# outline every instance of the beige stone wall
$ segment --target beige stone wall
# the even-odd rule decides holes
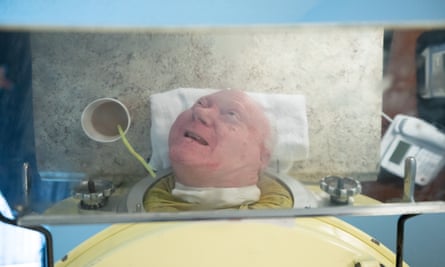
[[[306,95],[310,141],[310,155],[307,161],[296,163],[292,171],[295,176],[304,180],[317,179],[326,174],[357,174],[359,178],[375,172],[378,159],[380,134],[381,91],[377,87],[381,79],[383,30],[379,28],[327,27],[304,27],[293,29],[244,30],[240,29],[232,31],[225,30],[185,32],[125,33],[55,33],[32,33],[34,113],[35,119],[36,152],[40,171],[83,172],[91,176],[124,175],[128,177],[141,177],[145,175],[144,169],[127,151],[121,142],[102,144],[89,140],[82,131],[80,121],[81,112],[88,103],[99,97],[117,97],[127,105],[132,117],[132,124],[127,136],[136,149],[146,158],[150,153],[149,131],[150,121],[149,97],[151,93],[182,87],[211,88],[241,88],[249,91],[298,93]]]

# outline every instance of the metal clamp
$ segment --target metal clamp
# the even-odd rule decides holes
[[[99,180],[92,180],[82,181],[79,185],[74,188],[73,197],[81,200],[80,204],[81,208],[86,209],[96,209],[101,208],[105,205],[108,198],[115,190],[114,186],[112,182],[104,179]]]
[[[361,193],[361,185],[359,181],[355,179],[349,177],[331,176],[327,176],[322,179],[320,183],[320,188],[331,196],[331,201],[337,204],[348,204],[350,197],[355,195]]]

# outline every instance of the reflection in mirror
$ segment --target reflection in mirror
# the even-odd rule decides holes
[[[445,172],[444,168],[445,160],[445,37],[445,31],[441,29],[397,29],[385,31],[384,54],[384,74],[388,84],[383,94],[383,110],[380,172],[377,181],[364,184],[364,192],[372,197],[384,202],[394,202],[403,201],[404,196],[417,201],[426,201],[445,200],[444,190]],[[415,166],[405,170],[405,159],[413,157]],[[407,185],[409,179],[402,180],[405,176],[412,179],[411,185]]]
[[[39,214],[48,217],[60,215],[105,215],[172,211],[276,209],[304,210],[331,207],[329,214],[335,214],[337,208],[376,205],[389,202],[405,202],[412,184],[404,184],[404,159],[412,155],[417,172],[411,174],[417,185],[413,189],[416,201],[441,199],[440,179],[434,179],[443,163],[442,133],[435,130],[434,141],[427,141],[431,127],[419,127],[417,117],[428,121],[428,126],[439,124],[440,117],[425,117],[420,114],[439,114],[443,76],[436,72],[443,69],[443,55],[438,44],[422,43],[423,48],[416,48],[421,42],[416,40],[411,48],[421,49],[417,57],[405,57],[398,45],[406,49],[411,46],[398,44],[399,32],[376,27],[299,27],[276,29],[220,29],[212,31],[128,32],[76,32],[36,31],[28,33],[2,32],[1,84],[2,122],[0,129],[2,144],[1,189],[17,212],[27,216]],[[442,65],[433,69],[429,66],[441,58]],[[425,73],[416,81],[412,74]],[[382,72],[392,79],[382,79]],[[412,40],[423,35],[412,34]],[[392,129],[386,121],[393,120]],[[431,185],[437,192],[429,191]]]

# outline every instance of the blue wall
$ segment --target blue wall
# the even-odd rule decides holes
[[[18,1],[10,0],[1,0],[0,5],[0,25],[33,28],[40,26],[65,27],[84,27],[93,26],[97,28],[104,27],[169,27],[202,26],[251,25],[289,24],[336,23],[400,24],[441,22],[445,24],[445,1],[439,0],[366,0],[357,1],[353,0],[277,0],[273,1],[263,0],[215,0],[211,1],[201,0],[169,0],[165,1],[145,0],[133,0],[121,1],[113,0],[103,1],[67,0],[61,1],[51,0]]]
[[[445,266],[445,255],[444,251],[445,245],[445,214],[426,214],[413,217],[406,221],[405,226],[404,253],[403,251],[404,259],[413,267],[441,267]],[[342,217],[342,219],[374,237],[394,252],[396,251],[396,233],[398,216],[374,216],[370,217]]]

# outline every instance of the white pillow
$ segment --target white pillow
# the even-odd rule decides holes
[[[305,160],[308,156],[309,146],[308,129],[305,96],[296,94],[277,94],[250,92],[245,92],[256,101],[263,106],[266,114],[271,121],[271,125],[276,133],[276,142],[269,166],[272,169],[276,172],[286,172],[291,168],[294,161]],[[202,96],[218,91],[215,89],[180,88],[177,89],[151,95],[150,99],[151,105],[151,137],[152,153],[149,164],[156,170],[166,169],[171,166],[168,155],[168,137],[171,126],[180,113],[194,104],[196,100]]]

